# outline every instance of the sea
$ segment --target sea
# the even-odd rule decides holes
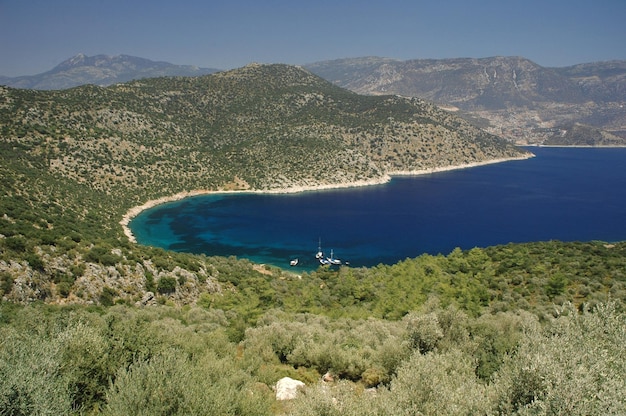
[[[296,271],[311,271],[321,266],[315,255],[320,247],[326,257],[332,256],[353,267],[369,267],[379,264],[392,264],[424,254],[447,254],[456,248],[466,249],[511,243],[554,240],[569,241],[599,240],[609,242],[626,240],[626,148],[589,148],[529,147],[537,157],[450,171],[414,176],[399,176],[384,184],[371,186],[286,194],[220,194],[196,196],[160,205],[142,212],[130,222],[130,228],[139,243],[181,252],[203,253],[209,256],[233,256]],[[296,259],[299,265],[290,268],[290,262]]]

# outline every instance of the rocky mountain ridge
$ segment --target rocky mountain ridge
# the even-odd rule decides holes
[[[138,79],[168,76],[202,76],[220,71],[214,68],[204,68],[188,65],[178,65],[126,55],[118,55],[114,56],[106,55],[87,56],[83,54],[78,54],[61,63],[51,70],[37,75],[14,77],[0,77],[0,84],[16,88],[22,88],[44,90],[59,90],[89,84],[106,86]]]
[[[562,68],[547,68],[521,57],[464,58],[452,59],[422,59],[402,61],[375,57],[365,58],[343,59],[308,64],[306,68],[335,84],[362,94],[395,94],[428,100],[452,111],[456,111],[492,133],[500,135],[521,144],[541,143],[553,137],[545,133],[551,129],[568,130],[570,125],[583,124],[592,129],[604,130],[604,136],[611,137],[610,145],[626,145],[626,61],[588,63]]]

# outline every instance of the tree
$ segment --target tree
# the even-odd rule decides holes
[[[160,278],[157,285],[157,291],[162,294],[168,294],[172,293],[176,291],[177,281],[174,277],[169,277],[165,276]]]

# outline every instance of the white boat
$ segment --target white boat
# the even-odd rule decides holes
[[[299,263],[299,259],[296,258],[296,259],[291,260],[290,262],[290,266],[292,266],[292,267],[297,265]]]
[[[319,239],[318,248],[318,252],[316,254],[316,259],[323,259],[323,255],[324,257],[321,247],[321,238]]]
[[[328,262],[328,264],[335,265],[341,265],[341,260],[337,259],[336,260],[333,256],[333,251],[331,248],[331,253],[330,257],[326,259]]]

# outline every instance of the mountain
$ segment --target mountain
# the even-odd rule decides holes
[[[11,142],[35,142],[34,147],[47,146],[50,159],[45,162],[52,172],[106,191],[113,184],[145,194],[148,189],[167,194],[193,189],[214,189],[237,185],[241,188],[263,189],[340,184],[381,179],[391,172],[419,170],[521,156],[517,148],[422,100],[388,96],[362,96],[336,86],[301,68],[283,65],[250,65],[241,69],[197,77],[150,78],[107,87],[85,86],[59,91],[39,91],[4,88],[0,96],[6,104],[0,110],[4,137]]]
[[[626,61],[615,61],[587,63],[561,68],[547,68],[521,57],[510,57],[398,60],[375,57],[365,57],[325,61],[304,65],[307,69],[339,86],[361,94],[377,95],[392,94],[425,99],[461,116],[490,133],[504,137],[519,144],[540,144],[554,139],[554,131],[565,131],[575,125],[584,126],[611,140],[591,141],[589,145],[626,145]],[[67,60],[51,70],[39,75],[10,78],[0,76],[0,84],[17,88],[40,89],[64,89],[87,84],[106,86],[138,79],[166,76],[197,76],[219,72],[218,69],[169,64],[126,55],[113,56],[101,55],[90,57],[80,54]],[[559,133],[561,141],[570,136]]]
[[[337,85],[362,94],[393,94],[422,98],[459,113],[490,131],[521,143],[543,142],[546,138],[543,133],[546,129],[561,128],[574,124],[584,124],[626,138],[626,61],[618,61],[591,63],[562,68],[546,68],[522,57],[509,57],[442,59],[423,59],[402,61],[372,57],[316,62],[304,67]]]
[[[45,90],[56,90],[69,88],[81,85],[90,84],[105,86],[137,79],[167,76],[198,76],[218,72],[218,69],[208,68],[202,68],[186,65],[176,65],[165,62],[159,62],[137,57],[125,55],[110,56],[106,55],[87,56],[83,54],[79,54],[59,64],[51,70],[38,75],[14,77],[0,77],[0,84],[16,88],[23,88]]]

